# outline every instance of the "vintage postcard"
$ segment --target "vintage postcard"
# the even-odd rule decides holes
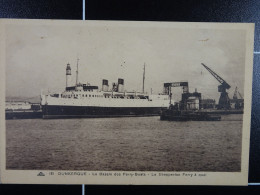
[[[125,21],[87,21],[21,20],[0,19],[0,34],[1,96],[0,100],[1,126],[1,183],[64,184],[120,184],[151,185],[247,185],[248,181],[249,142],[250,134],[254,24],[228,23],[139,22]]]

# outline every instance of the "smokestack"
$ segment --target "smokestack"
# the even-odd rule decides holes
[[[109,88],[108,81],[109,80],[104,79],[102,81],[102,91],[108,91],[108,86]]]
[[[71,68],[69,63],[68,62],[66,69],[66,87],[70,87],[71,85]]]
[[[123,92],[124,90],[124,79],[118,78],[118,92]]]

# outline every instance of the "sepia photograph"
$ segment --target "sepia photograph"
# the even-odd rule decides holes
[[[9,183],[57,183],[124,184],[205,185],[247,185],[250,130],[254,24],[152,22],[84,21],[18,20],[0,20],[1,46],[1,119],[1,181]]]

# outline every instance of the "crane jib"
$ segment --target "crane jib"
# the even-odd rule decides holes
[[[222,86],[226,88],[227,89],[229,89],[231,86],[222,78],[216,73],[207,66],[205,64],[201,63],[216,79],[218,82],[222,84]]]

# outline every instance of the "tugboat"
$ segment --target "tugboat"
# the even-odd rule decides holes
[[[218,121],[222,120],[220,115],[216,115],[210,114],[207,112],[202,112],[200,109],[201,92],[199,94],[195,88],[195,92],[191,93],[189,91],[188,82],[174,82],[172,83],[165,83],[164,86],[164,92],[165,94],[169,94],[170,98],[170,105],[168,109],[162,111],[160,116],[160,120],[181,121]],[[175,102],[174,105],[171,102],[171,98],[172,94],[171,91],[171,87],[182,87],[183,89],[182,98],[180,102]]]
[[[221,120],[221,116],[219,115],[214,115],[204,112],[188,110],[180,110],[178,105],[177,104],[175,105],[171,105],[169,108],[169,109],[162,111],[162,113],[160,116],[160,120],[179,121],[219,121]]]

